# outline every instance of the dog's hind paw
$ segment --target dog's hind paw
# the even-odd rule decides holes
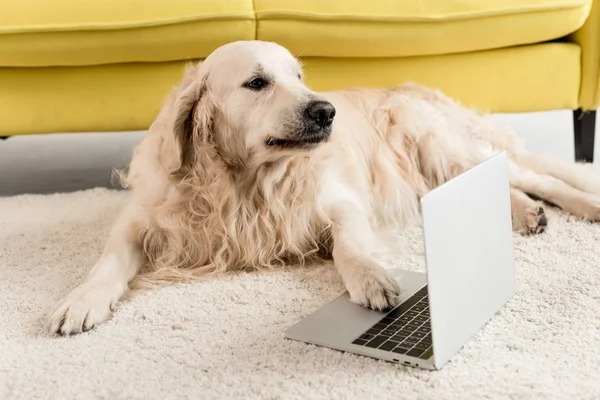
[[[365,307],[381,311],[390,309],[396,306],[399,301],[400,288],[397,282],[388,273],[385,269],[376,265],[363,267],[353,275],[349,282],[345,283],[350,296],[350,300]]]
[[[513,216],[513,229],[517,232],[526,235],[539,234],[544,232],[548,226],[548,220],[543,207],[538,206],[530,209],[526,209],[521,213]]]

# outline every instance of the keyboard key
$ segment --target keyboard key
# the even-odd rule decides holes
[[[424,315],[419,315],[414,318],[415,321],[424,323],[425,322],[429,319],[428,316]]]
[[[393,349],[392,352],[400,354],[405,354],[409,351],[406,349],[401,347],[397,347]]]
[[[401,342],[407,337],[409,336],[409,334],[399,332],[394,335],[391,339],[396,341]]]
[[[391,340],[397,342],[399,346],[400,345],[403,345],[405,347],[411,347],[413,346],[405,343],[403,338],[392,337]]]
[[[423,351],[419,349],[413,349],[409,351],[408,351],[407,355],[409,356],[418,357],[423,353]]]
[[[431,330],[428,326],[424,325],[419,328],[418,329],[417,331],[425,334],[429,334],[431,331]]]
[[[413,345],[419,342],[420,340],[420,338],[415,338],[417,337],[410,336],[405,339],[404,342],[411,344],[413,344]]]
[[[368,334],[375,335],[380,331],[377,329],[372,328],[370,329],[365,333]]]
[[[401,322],[407,323],[411,321],[412,319],[411,317],[404,315],[400,317],[399,316],[398,321],[403,321]]]
[[[396,321],[396,322],[392,324],[387,328],[392,329],[399,330],[403,328],[407,323],[407,322],[400,321]]]
[[[388,325],[393,323],[395,321],[394,318],[386,317],[379,321],[379,323],[380,323]]]
[[[400,343],[404,343],[404,342],[406,339],[406,337],[404,337],[392,336],[392,340],[397,342]]]
[[[421,322],[413,321],[411,321],[406,327],[405,329],[408,329],[412,331],[416,331],[422,324]]]
[[[379,347],[379,349],[389,351],[396,347],[396,342],[392,342],[388,341],[384,343]]]
[[[414,347],[410,349],[412,350],[414,349],[417,350],[422,353],[426,351],[428,347],[426,348],[423,346],[418,344],[414,346],[412,346]]]
[[[430,334],[426,336],[422,339],[423,342],[431,344],[432,343],[432,339]]]
[[[424,351],[428,349],[432,345],[422,342],[418,342],[414,347],[418,349],[420,349]]]
[[[423,311],[424,307],[423,305],[418,304],[414,306],[410,309],[417,312],[419,312]]]
[[[414,332],[413,332],[412,336],[415,337],[419,338],[423,338],[427,335],[424,333],[418,331],[418,330]]]
[[[395,336],[390,339],[397,341],[401,343],[404,343],[406,339],[406,337],[397,337]]]
[[[375,324],[372,328],[375,329],[376,329],[380,331],[386,328],[387,326],[387,325],[380,323]]]
[[[362,335],[358,338],[360,339],[367,340],[365,341],[371,340],[374,336],[375,335],[365,333],[365,334]]]
[[[410,317],[414,317],[418,315],[419,313],[415,311],[410,310],[406,312],[406,315]]]
[[[367,340],[359,339],[357,339],[352,342],[352,343],[358,345],[365,345],[367,342]]]
[[[385,337],[379,336],[377,336],[367,343],[366,344],[367,347],[377,348],[378,347],[384,342],[385,342],[387,338]]]

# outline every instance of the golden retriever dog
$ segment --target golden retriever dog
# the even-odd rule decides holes
[[[331,258],[353,302],[373,309],[386,310],[398,303],[399,286],[382,265],[394,250],[384,239],[390,231],[420,222],[419,200],[425,193],[503,150],[509,155],[512,215],[514,230],[523,234],[541,233],[548,225],[540,200],[547,201],[578,217],[591,221],[600,221],[600,181],[589,166],[557,160],[527,152],[517,136],[507,128],[495,125],[488,117],[465,108],[438,91],[410,83],[387,89],[351,89],[322,93],[311,91],[303,82],[301,63],[285,48],[267,41],[232,42],[219,48],[197,66],[188,68],[180,84],[172,91],[145,138],[135,150],[128,172],[122,175],[132,197],[116,221],[103,252],[87,279],[57,304],[50,316],[50,331],[67,335],[91,329],[108,318],[132,282],[153,285],[184,281],[230,271],[271,269]]]

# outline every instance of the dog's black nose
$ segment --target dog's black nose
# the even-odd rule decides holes
[[[318,124],[321,127],[325,128],[331,125],[335,116],[336,111],[334,106],[330,103],[326,101],[313,101],[307,105],[306,112],[307,117]]]

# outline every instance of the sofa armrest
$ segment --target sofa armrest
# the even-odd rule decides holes
[[[580,106],[583,110],[596,110],[600,105],[600,0],[594,0],[592,6],[590,14],[583,26],[577,31],[571,35],[571,39],[580,45],[582,54],[581,65],[581,85],[579,98]]]

